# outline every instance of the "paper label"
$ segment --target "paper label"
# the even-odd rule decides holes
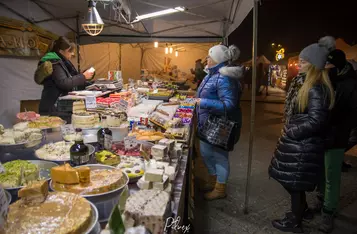
[[[112,136],[107,134],[105,134],[104,141],[104,148],[107,150],[111,150],[112,146]]]
[[[97,108],[96,97],[94,96],[87,96],[86,95],[85,100],[86,109],[93,109]]]
[[[156,89],[152,92],[156,94],[157,92],[158,94],[158,89]]]

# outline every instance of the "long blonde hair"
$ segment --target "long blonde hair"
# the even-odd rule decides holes
[[[330,111],[333,108],[335,96],[333,87],[330,81],[327,70],[325,69],[321,70],[312,65],[310,65],[307,70],[306,78],[303,84],[298,93],[297,99],[298,103],[298,109],[300,113],[304,112],[308,104],[308,95],[311,88],[315,85],[319,83],[323,84],[326,88],[327,86],[329,96],[324,98],[329,98],[329,107]]]

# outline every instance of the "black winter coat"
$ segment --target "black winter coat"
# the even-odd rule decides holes
[[[269,167],[269,175],[287,188],[294,191],[313,191],[316,185],[319,181],[319,177],[323,164],[325,145],[325,130],[328,125],[329,119],[329,101],[327,88],[321,85],[315,85],[309,92],[308,105],[304,113],[297,113],[292,115],[288,123],[284,126],[283,133],[279,140]]]
[[[327,146],[329,148],[347,148],[350,136],[352,129],[357,128],[357,78],[356,74],[353,69],[352,65],[348,63],[346,68],[349,69],[341,75],[337,75],[337,70],[332,70],[329,75],[335,90],[335,103],[334,107],[331,112],[331,131],[329,134],[329,140]]]
[[[57,111],[55,105],[59,97],[66,95],[76,87],[85,87],[86,80],[83,74],[79,74],[71,63],[63,58],[60,60],[52,61],[53,73],[42,82],[43,88],[41,99],[39,107],[39,113],[42,115],[55,115],[56,111]]]

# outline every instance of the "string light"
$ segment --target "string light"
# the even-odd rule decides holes
[[[154,42],[154,47],[157,48],[158,48],[158,42]]]
[[[165,54],[168,54],[169,53],[169,49],[167,45],[167,43],[165,49]]]
[[[173,52],[173,48],[171,47],[168,49],[170,50],[170,54],[174,53]]]
[[[175,56],[178,57],[178,51],[175,51]]]

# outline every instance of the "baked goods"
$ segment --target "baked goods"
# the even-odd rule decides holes
[[[109,128],[110,127],[119,127],[124,123],[127,121],[127,115],[125,112],[117,111],[107,111],[103,113],[102,112],[101,116],[106,116],[106,122]]]
[[[128,175],[129,179],[134,179],[140,177],[142,177],[144,174],[144,163],[143,159],[139,157],[125,156],[119,156],[121,157],[121,161],[117,168],[119,168],[123,171]]]
[[[185,137],[188,133],[187,128],[170,128],[166,130],[164,135],[168,138],[171,139],[184,139]]]
[[[48,182],[45,180],[41,180],[43,181],[38,181],[32,182],[28,185],[26,187],[22,188],[18,191],[18,197],[22,199],[25,203],[31,205],[35,205],[41,203],[45,201],[48,194]]]
[[[5,228],[5,233],[18,234],[28,233],[29,234],[54,234],[52,233],[61,234],[80,233],[84,233],[88,227],[90,223],[92,212],[90,203],[84,198],[82,198],[76,194],[61,192],[50,192],[44,202],[37,205],[28,205],[25,201],[21,199],[10,206],[7,220],[7,224]]]
[[[69,161],[70,159],[70,147],[74,144],[71,142],[59,141],[61,142],[51,143],[47,144],[35,151],[36,156],[41,159],[45,160],[56,161]]]
[[[11,161],[4,164],[3,165],[5,169],[5,173],[0,173],[0,183],[3,187],[7,188],[11,188],[20,186],[25,185],[31,181],[35,181],[39,179],[39,171],[38,166],[34,164],[24,160],[13,160],[15,161]]]
[[[41,116],[36,120],[29,122],[29,128],[36,128],[43,129],[54,128],[58,128],[64,124],[66,122],[59,117],[53,116]]]
[[[96,113],[85,112],[81,112],[81,113],[72,114],[72,124],[74,127],[75,128],[93,128],[98,126],[99,124],[99,115]]]
[[[128,134],[128,136],[135,136],[137,140],[144,141],[158,141],[164,138],[164,134],[163,133],[150,130],[136,130],[138,131],[133,131],[133,132]]]
[[[166,219],[171,214],[170,205],[169,207],[170,196],[167,192],[158,190],[140,190],[129,197],[126,202],[125,207],[124,214],[135,220],[135,226],[140,225],[144,225],[151,233],[155,234],[159,234],[163,233]]]
[[[27,111],[25,112],[21,112],[16,115],[17,119],[19,119],[21,121],[32,121],[36,120],[41,116],[35,112],[31,111]]]
[[[106,165],[111,165],[109,166],[118,165],[120,162],[120,157],[116,155],[111,152],[106,150],[101,150],[103,151],[97,152],[95,154],[97,162]]]
[[[77,172],[78,183],[72,183],[73,181],[68,182],[64,181],[66,183],[61,183],[55,180],[52,181],[52,186],[54,190],[59,191],[63,191],[70,192],[83,195],[95,194],[99,194],[111,191],[121,186],[125,183],[123,174],[121,170],[113,168],[114,169],[90,169],[90,183],[79,183],[79,176],[78,171],[79,167],[75,168],[71,168]],[[67,168],[71,167],[68,164]]]
[[[86,111],[85,102],[82,100],[78,101],[73,102],[72,111],[73,114],[81,113]]]
[[[67,163],[66,164],[58,166],[51,168],[51,178],[53,182],[67,185],[76,184],[80,184],[79,177],[77,170],[73,168]]]
[[[42,139],[42,134],[40,129],[30,128],[29,127],[29,123],[27,122],[21,122],[19,123],[14,125],[12,129],[4,129],[2,126],[2,130],[0,134],[0,144],[8,145],[15,144],[28,143],[32,145],[35,145],[40,143]]]

